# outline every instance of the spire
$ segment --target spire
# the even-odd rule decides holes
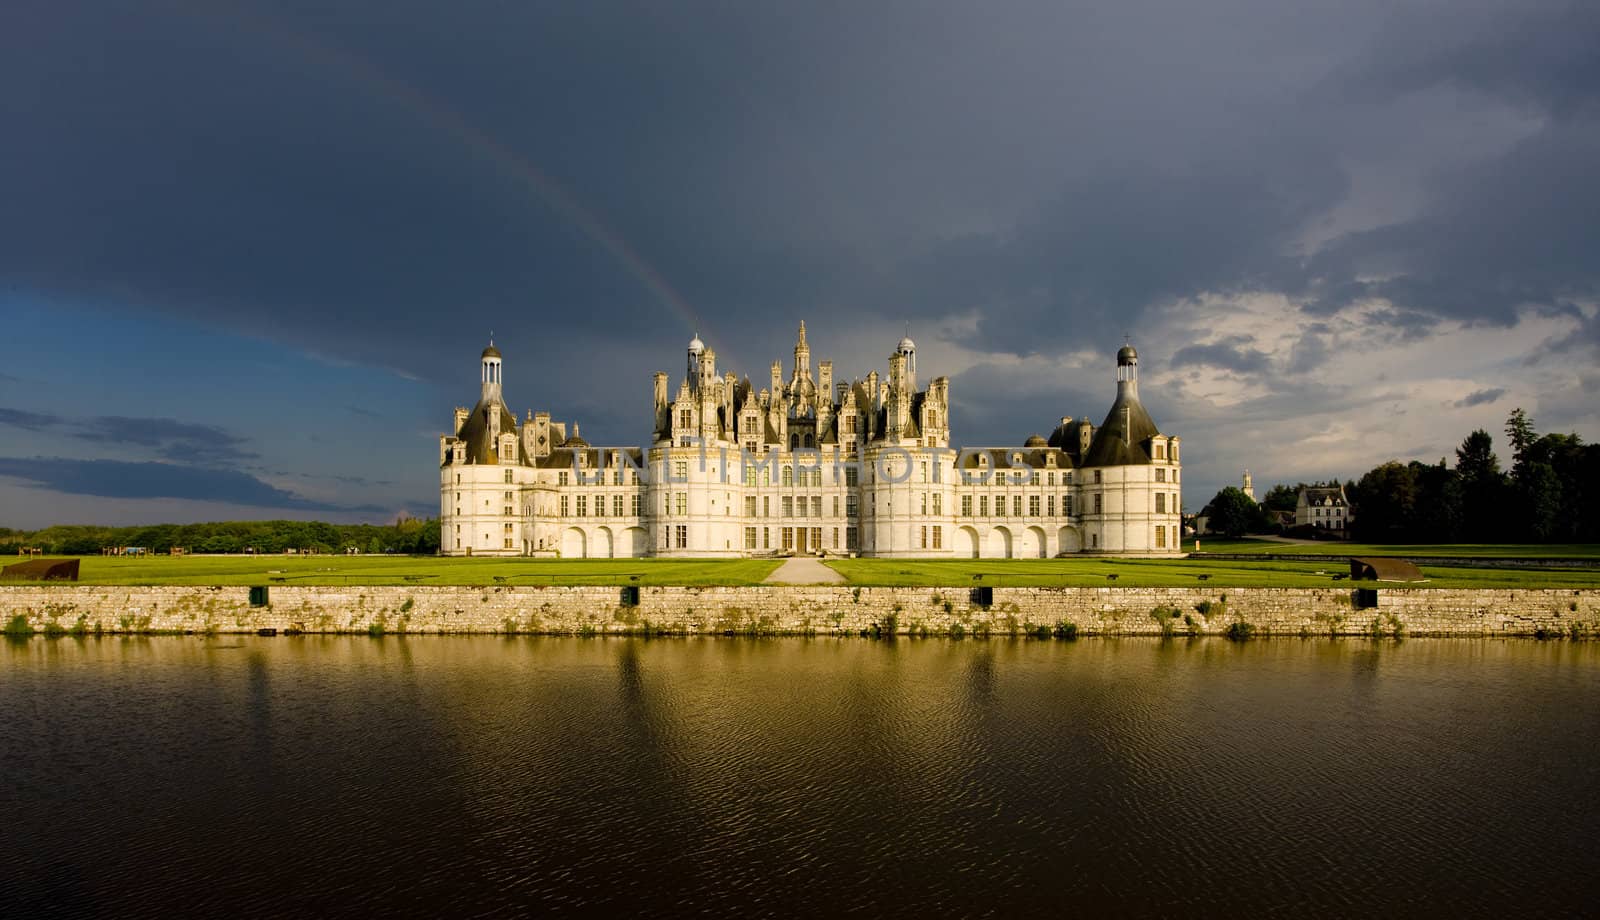
[[[800,347],[808,347],[807,343],[805,323],[802,319],[799,324],[798,339],[797,345]]]

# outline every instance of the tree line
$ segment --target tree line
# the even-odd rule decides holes
[[[145,547],[150,553],[165,554],[176,546],[195,553],[241,553],[252,549],[259,553],[281,553],[287,549],[337,553],[352,547],[361,552],[436,555],[440,544],[439,520],[402,517],[390,525],[347,525],[301,521],[237,521],[116,527],[88,525],[59,525],[33,531],[0,528],[0,555],[15,555],[25,547],[37,547],[52,555],[97,555],[103,547]]]
[[[1453,468],[1444,457],[1437,463],[1387,461],[1343,486],[1352,511],[1351,536],[1358,541],[1378,543],[1600,542],[1600,444],[1585,444],[1577,434],[1538,434],[1526,412],[1518,407],[1507,419],[1505,433],[1513,454],[1511,469],[1502,471],[1491,434],[1482,428],[1472,431],[1456,450]],[[1303,482],[1293,487],[1276,484],[1257,505],[1235,486],[1221,490],[1207,507],[1211,530],[1232,535],[1283,531],[1268,510],[1293,511]],[[1337,481],[1310,487],[1339,487]]]
[[[1371,470],[1358,481],[1350,498],[1355,511],[1354,537],[1371,542],[1600,542],[1600,445],[1584,443],[1577,434],[1537,433],[1528,414],[1518,407],[1507,419],[1505,431],[1512,453],[1511,470],[1502,472],[1491,435],[1481,428],[1470,433],[1458,448],[1453,469],[1442,457],[1437,465],[1391,461]]]

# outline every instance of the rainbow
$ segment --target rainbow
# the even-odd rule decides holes
[[[402,105],[434,129],[459,141],[462,145],[485,158],[556,214],[571,223],[624,267],[659,303],[669,309],[692,335],[709,328],[684,297],[623,238],[544,170],[423,90],[392,75],[352,52],[336,48],[291,28],[263,12],[229,4],[225,9],[255,31],[291,46],[329,71],[340,72],[377,94]],[[203,16],[225,12],[222,4],[195,7]]]

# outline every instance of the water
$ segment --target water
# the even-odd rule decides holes
[[[1600,891],[1596,833],[1600,828],[1600,644],[1486,640],[1340,641],[961,641],[178,637],[32,640],[0,644],[0,915],[283,915],[622,913],[755,915],[1340,914],[1552,915],[1590,910]]]

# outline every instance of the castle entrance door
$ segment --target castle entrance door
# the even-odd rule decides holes
[[[796,545],[795,549],[797,554],[803,554],[807,553],[807,529],[802,527],[795,528]]]

